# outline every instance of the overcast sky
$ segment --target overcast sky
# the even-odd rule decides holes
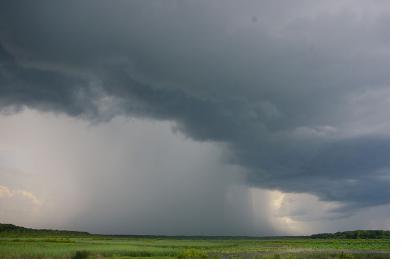
[[[389,229],[389,2],[382,0],[347,0],[193,1],[175,0],[159,1],[102,0],[38,1],[6,0],[0,2],[0,221],[35,227],[67,228],[102,233],[251,235],[298,234],[357,229]]]

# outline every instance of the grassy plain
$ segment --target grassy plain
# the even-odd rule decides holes
[[[83,234],[76,235],[68,234],[49,234],[3,233],[0,237],[0,258],[156,258],[160,259],[169,258],[293,258],[389,258],[390,239],[314,239],[307,237],[276,237],[260,238],[238,237],[167,237],[145,236],[110,236]]]

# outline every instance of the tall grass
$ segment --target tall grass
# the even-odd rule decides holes
[[[87,237],[59,236],[9,236],[2,235],[0,239],[0,258],[188,258],[192,259],[211,258],[389,258],[389,250],[390,244],[389,239],[382,239],[344,240],[297,238],[285,239],[231,238],[203,238],[139,237],[91,236]]]

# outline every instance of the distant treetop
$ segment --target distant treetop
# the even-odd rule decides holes
[[[10,233],[14,233],[37,234],[42,234],[63,235],[87,235],[90,234],[86,232],[74,231],[62,230],[42,229],[35,229],[18,226],[11,224],[1,224],[0,222],[0,234],[4,233],[6,234]]]
[[[348,231],[332,233],[326,233],[314,234],[310,236],[311,238],[330,239],[389,239],[390,237],[390,231],[382,230],[357,230],[353,231]]]

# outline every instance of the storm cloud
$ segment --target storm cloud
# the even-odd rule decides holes
[[[125,0],[27,1],[6,0],[0,3],[0,110],[6,114],[17,113],[25,107],[95,122],[107,122],[118,116],[173,122],[173,129],[195,141],[220,144],[225,154],[223,162],[244,170],[244,185],[255,188],[293,193],[309,193],[324,201],[343,203],[336,211],[345,214],[360,208],[387,205],[389,201],[389,4],[384,0],[240,1],[129,1]]]

